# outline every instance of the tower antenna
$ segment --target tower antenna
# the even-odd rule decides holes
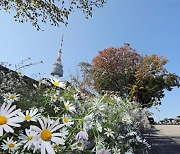
[[[60,45],[60,49],[59,49],[57,61],[61,61],[61,60],[62,56],[61,58],[62,54],[62,50],[64,37],[64,35],[63,33]]]
[[[51,73],[51,75],[58,79],[59,78],[63,76],[63,68],[61,60],[62,56],[61,58],[62,54],[62,50],[64,37],[64,33],[61,40],[60,48],[58,52],[58,56],[56,61],[53,65]]]

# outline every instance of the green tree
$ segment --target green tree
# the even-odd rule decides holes
[[[128,96],[133,100],[137,101],[144,107],[149,107],[155,104],[161,104],[160,100],[164,97],[164,90],[168,90],[171,91],[173,87],[180,87],[180,78],[175,74],[169,73],[164,66],[168,61],[163,57],[156,55],[146,56],[148,55],[142,56],[136,52],[133,48],[131,48],[129,44],[125,44],[122,48],[108,48],[101,51],[99,53],[93,60],[92,65],[93,66],[89,65],[88,69],[86,69],[87,64],[83,66],[84,70],[88,70],[86,73],[90,73],[84,77],[92,79],[90,80],[96,90],[101,93],[105,91],[114,92],[119,94],[123,98]],[[91,66],[91,70],[89,67]]]
[[[71,0],[67,1],[63,0],[1,0],[0,3],[0,10],[5,10],[5,11],[10,13],[14,12],[15,13],[14,17],[15,21],[24,22],[30,21],[34,27],[35,26],[39,31],[40,27],[39,23],[41,22],[43,23],[50,22],[51,25],[58,26],[61,24],[59,23],[65,23],[63,24],[67,25],[67,21],[70,14],[72,12],[76,9],[80,9],[85,15],[87,19],[90,16],[92,16],[92,12],[95,6],[96,7],[102,7],[106,0]]]
[[[164,67],[168,61],[166,58],[154,54],[150,56],[145,55],[135,74],[135,83],[132,87],[132,95],[137,97],[139,101],[143,106],[147,106],[148,107],[152,106],[154,102],[161,104],[161,98],[163,98],[165,96],[164,91],[165,89],[169,91],[170,91],[174,88],[172,87],[179,87],[180,85],[180,78],[175,74],[169,73],[165,67]]]

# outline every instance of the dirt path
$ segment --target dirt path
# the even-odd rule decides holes
[[[180,154],[180,125],[153,125],[151,129],[146,131],[145,136],[145,137],[151,145],[152,146],[151,149],[144,153],[145,154]]]

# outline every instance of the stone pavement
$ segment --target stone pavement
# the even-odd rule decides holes
[[[142,152],[142,154],[180,154],[180,125],[153,125],[150,129],[145,132],[144,135],[149,144],[152,146],[151,149],[146,151]]]

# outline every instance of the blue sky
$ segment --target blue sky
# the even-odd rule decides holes
[[[37,65],[30,68],[25,71],[25,74],[29,75],[36,73],[41,73],[43,77],[50,77],[50,71],[55,60],[58,52],[62,35],[64,32],[64,37],[62,61],[64,68],[64,76],[61,80],[68,80],[70,74],[76,74],[77,67],[78,63],[83,61],[90,62],[99,53],[97,52],[108,47],[121,47],[125,42],[130,43],[132,47],[136,49],[139,53],[143,55],[147,54],[150,55],[154,53],[165,57],[170,61],[165,67],[171,72],[180,75],[180,28],[180,22],[179,18],[180,12],[180,0],[109,0],[103,7],[105,8],[95,9],[93,17],[86,20],[82,12],[76,11],[69,17],[69,24],[66,28],[63,24],[59,27],[53,27],[47,24],[41,27],[46,31],[38,31],[28,23],[21,24],[14,21],[13,14],[9,14],[1,11],[0,18],[0,61],[4,61],[15,64],[30,56],[33,62],[44,61],[44,65]],[[162,101],[161,112],[152,110],[156,119],[161,119],[165,117],[174,117],[180,114],[180,89],[176,88],[171,92],[166,92],[166,96]]]

